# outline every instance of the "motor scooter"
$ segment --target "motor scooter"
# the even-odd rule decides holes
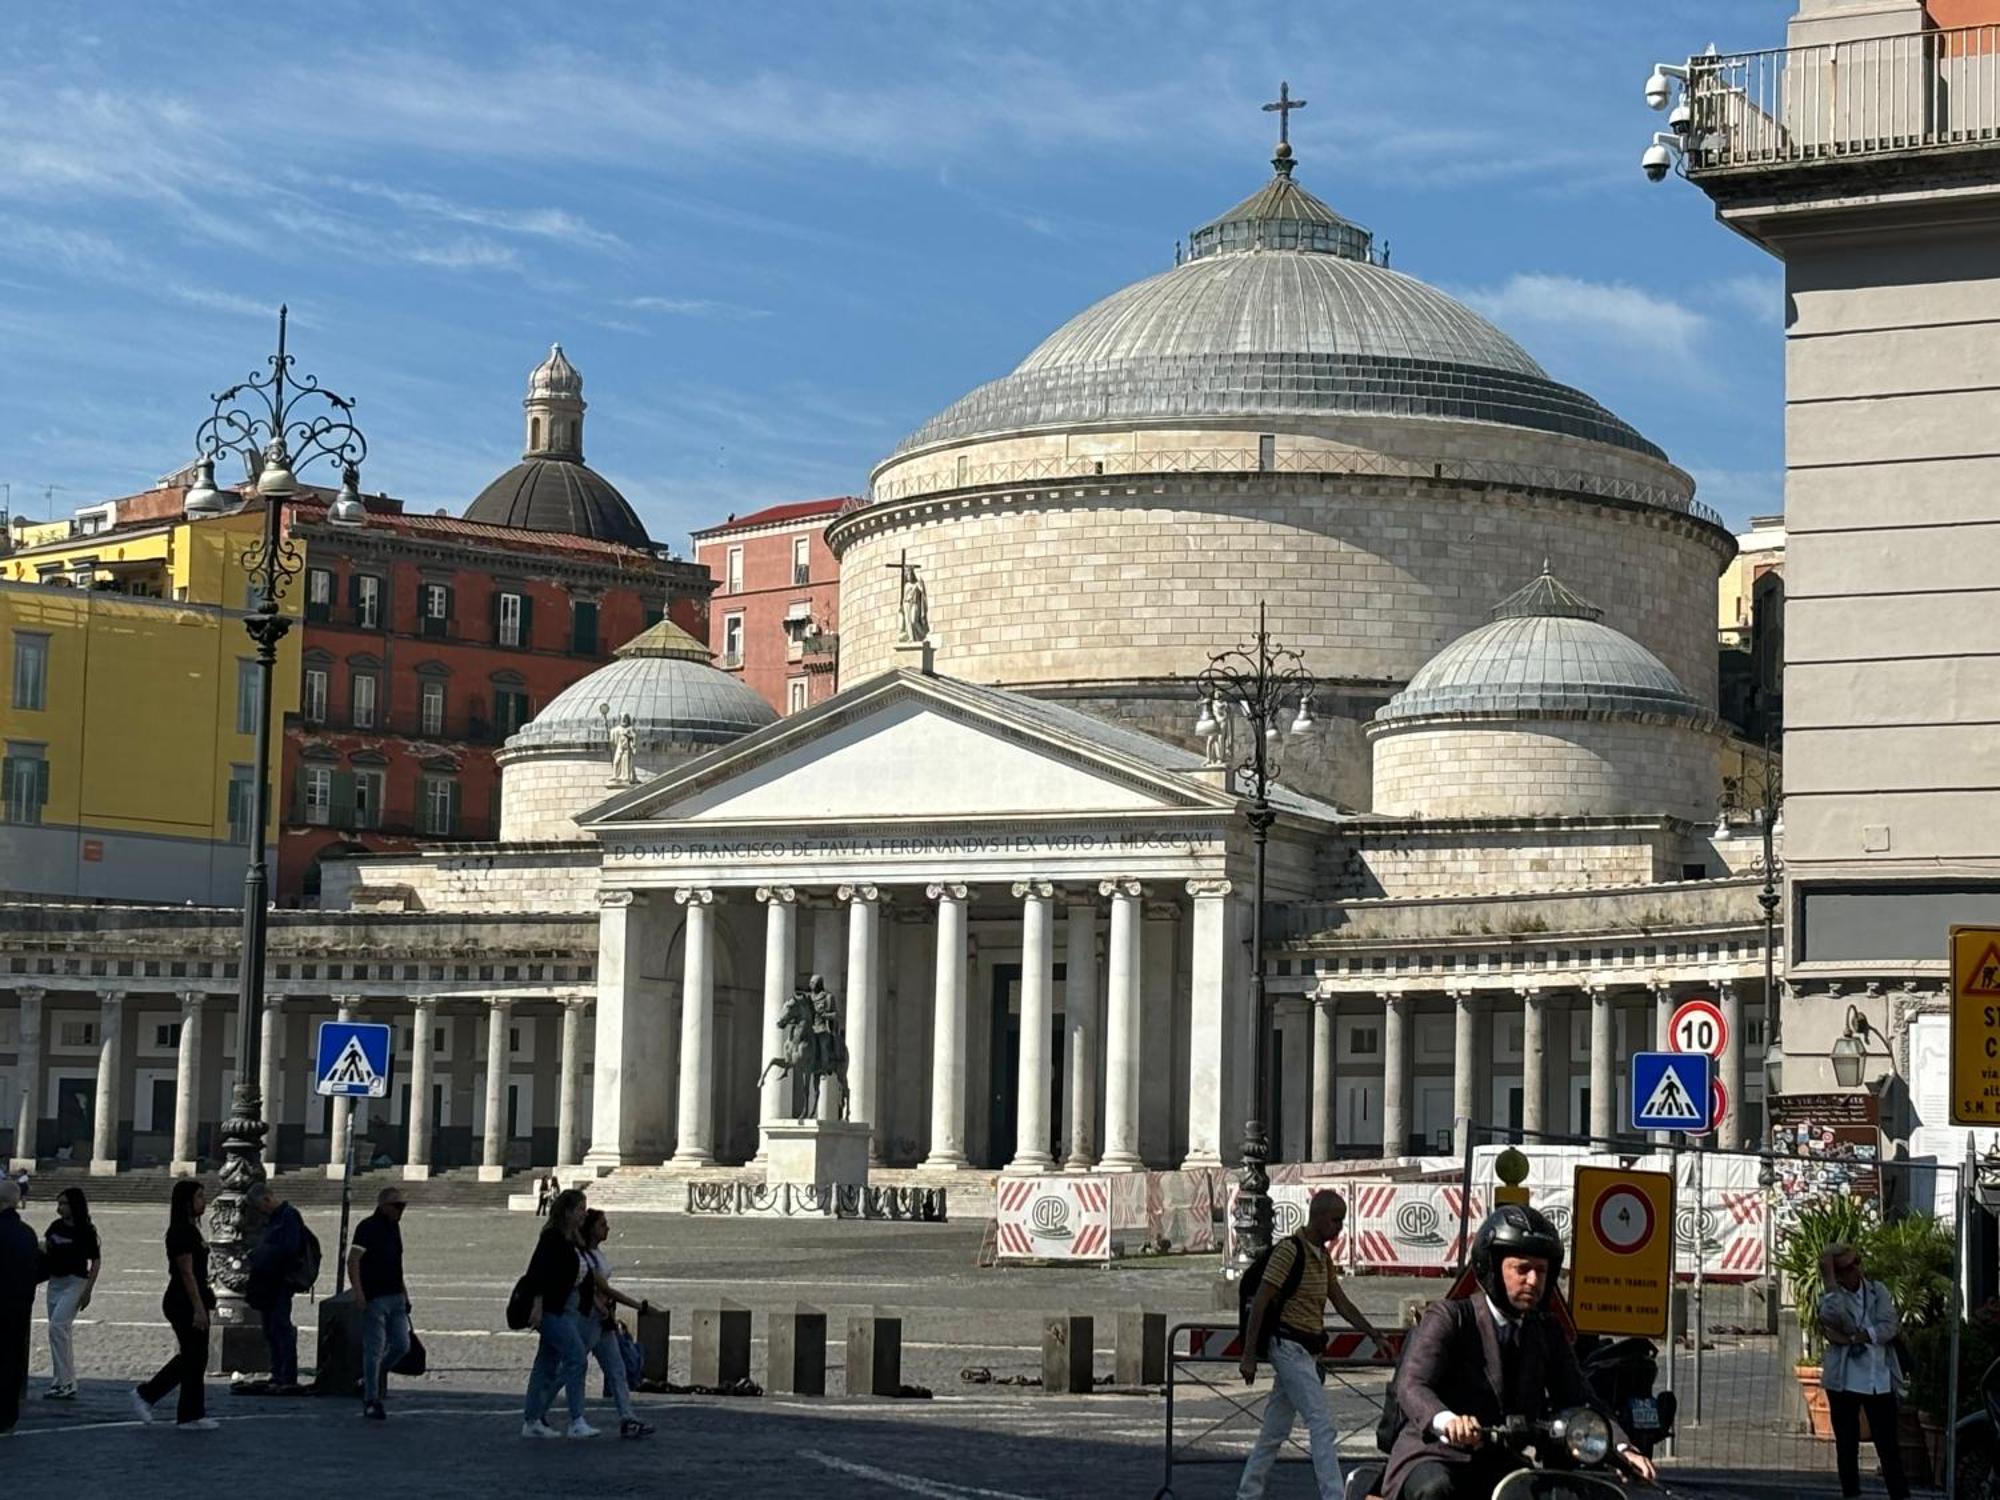
[[[1493,1489],[1491,1500],[1630,1500],[1613,1447],[1612,1427],[1602,1414],[1588,1407],[1577,1407],[1541,1421],[1515,1416],[1482,1432],[1482,1442],[1506,1447],[1521,1460],[1523,1467],[1508,1475]],[[1370,1461],[1347,1471],[1343,1500],[1376,1500],[1386,1468],[1382,1463]]]
[[[1608,1339],[1588,1335],[1578,1338],[1575,1349],[1586,1381],[1602,1408],[1615,1418],[1635,1449],[1650,1459],[1658,1445],[1672,1434],[1678,1404],[1674,1392],[1654,1392],[1659,1369],[1655,1345],[1639,1337]]]

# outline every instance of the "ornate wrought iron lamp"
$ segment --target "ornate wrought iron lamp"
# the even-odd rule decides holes
[[[1251,829],[1254,850],[1250,963],[1256,1047],[1251,1118],[1245,1124],[1238,1195],[1232,1217],[1238,1266],[1246,1265],[1272,1243],[1273,1208],[1269,1193],[1269,1039],[1264,958],[1265,893],[1268,832],[1277,819],[1269,795],[1280,774],[1282,724],[1289,716],[1289,733],[1302,736],[1314,728],[1310,702],[1317,685],[1298,651],[1273,644],[1266,626],[1266,607],[1260,602],[1255,642],[1210,655],[1208,666],[1197,679],[1202,705],[1194,729],[1208,747],[1209,760],[1225,768],[1231,791],[1247,794],[1246,819]]]
[[[250,815],[251,840],[244,884],[237,1023],[237,1067],[229,1118],[223,1126],[221,1188],[213,1203],[211,1242],[217,1260],[216,1281],[232,1296],[219,1312],[225,1337],[217,1345],[226,1365],[230,1329],[251,1323],[240,1301],[257,1226],[243,1223],[242,1194],[265,1176],[261,1150],[267,1131],[260,1086],[268,890],[265,838],[270,821],[271,707],[277,648],[292,624],[280,606],[286,586],[302,571],[302,555],[284,530],[283,511],[300,494],[298,471],[321,459],[339,470],[342,485],[324,515],[332,526],[356,529],[367,521],[359,489],[359,468],[367,453],[365,438],[350,418],[355,403],[321,386],[315,377],[294,375],[287,345],[288,309],[280,307],[277,352],[268,359],[269,370],[213,396],[213,414],[196,430],[197,480],[183,501],[189,519],[215,518],[247,507],[245,496],[215,487],[215,462],[229,451],[240,455],[264,509],[262,531],[241,556],[255,600],[243,623],[256,648],[257,717]]]

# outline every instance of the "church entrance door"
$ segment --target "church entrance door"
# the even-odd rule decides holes
[[[989,1091],[989,1131],[980,1165],[997,1171],[1014,1159],[1018,1124],[1021,965],[1005,964],[993,967],[991,1055],[994,1060]],[[1065,1086],[1065,1023],[1060,1008],[1052,1016],[1050,1045],[1051,1071],[1050,1104],[1051,1140],[1048,1149],[1057,1162],[1062,1160],[1059,1137]],[[1058,962],[1053,969],[1056,996],[1061,996],[1066,967]]]

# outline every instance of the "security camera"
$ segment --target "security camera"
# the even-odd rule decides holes
[[[1685,137],[1690,132],[1692,124],[1692,110],[1684,99],[1674,107],[1668,117],[1668,124],[1671,131],[1678,136]]]
[[[1668,76],[1661,68],[1656,66],[1645,82],[1645,96],[1648,107],[1656,111],[1665,109],[1671,100],[1671,85]]]
[[[1661,181],[1668,175],[1673,163],[1672,155],[1665,146],[1655,143],[1647,148],[1642,156],[1642,168],[1648,180],[1656,183]]]

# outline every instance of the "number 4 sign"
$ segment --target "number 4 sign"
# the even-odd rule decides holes
[[[1720,1009],[1712,1000],[1696,998],[1683,1002],[1672,1014],[1668,1029],[1668,1050],[1680,1053],[1703,1053],[1720,1060],[1729,1041],[1727,1024]]]

